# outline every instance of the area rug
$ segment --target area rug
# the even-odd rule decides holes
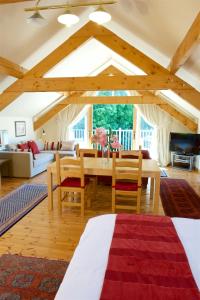
[[[0,236],[18,221],[24,216],[38,204],[47,196],[47,185],[41,184],[24,184],[12,192],[6,195],[0,199]]]
[[[54,299],[57,291],[61,283],[65,273],[68,266],[68,262],[38,258],[24,257],[24,256],[5,254],[0,257],[0,299],[3,300],[11,299],[14,300],[41,300]]]
[[[161,180],[160,193],[162,204],[166,215],[172,217],[176,217],[193,218],[197,219],[200,218],[200,198],[196,192],[195,192],[185,179],[181,179],[162,178]]]

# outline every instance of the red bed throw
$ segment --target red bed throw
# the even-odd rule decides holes
[[[169,217],[164,217],[121,214],[123,215],[117,215],[115,227],[109,255],[109,258],[100,300],[193,300],[200,299],[200,295],[192,274],[189,265],[184,249],[179,239],[173,224]]]

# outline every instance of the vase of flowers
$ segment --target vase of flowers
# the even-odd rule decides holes
[[[92,137],[91,140],[92,143],[97,145],[98,148],[98,143],[101,147],[102,151],[102,157],[107,157],[111,156],[109,154],[110,151],[115,151],[120,149],[122,145],[119,143],[118,136],[112,134],[112,130],[110,128],[108,134],[105,129],[105,128],[101,127],[103,128],[96,128],[95,133]]]

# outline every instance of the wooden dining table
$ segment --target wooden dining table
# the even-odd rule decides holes
[[[156,160],[150,159],[142,159],[142,177],[152,178],[151,179],[150,198],[153,198],[153,212],[158,213],[159,204],[160,184],[160,169]],[[84,175],[93,175],[112,176],[112,158],[100,158],[88,157],[84,157]],[[53,210],[53,198],[54,176],[56,173],[56,162],[53,162],[48,166],[47,171],[48,193],[48,206],[49,210]]]

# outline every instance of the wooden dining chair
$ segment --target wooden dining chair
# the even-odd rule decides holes
[[[137,150],[139,151],[134,151],[134,159],[124,159],[122,158],[116,159],[116,154],[113,155],[112,183],[112,210],[113,214],[117,209],[126,209],[131,210],[136,208],[137,213],[140,213],[141,193],[141,185],[142,163],[142,155],[141,150]],[[124,203],[128,201],[132,203],[128,205]],[[135,200],[136,204],[134,204],[134,197],[136,201]],[[126,152],[127,155],[130,154]],[[122,203],[124,204],[119,204]]]
[[[58,194],[58,201],[59,209],[62,210],[62,203],[65,203],[66,206],[72,207],[76,206],[81,208],[81,216],[83,217],[84,215],[85,201],[85,192],[88,188],[89,186],[89,179],[85,178],[84,175],[84,166],[83,157],[77,158],[64,158],[60,159],[60,157],[59,153],[56,153],[56,166],[57,180],[58,188],[57,186]],[[79,193],[80,195],[80,202],[71,201],[63,194],[67,192],[70,193]]]
[[[92,157],[97,158],[98,156],[98,151],[97,149],[93,149],[81,148],[82,149],[78,149],[77,154],[78,157]],[[89,179],[92,184],[93,188],[92,189],[92,194],[94,198],[96,197],[97,185],[97,176],[95,175],[85,175],[85,178]],[[87,206],[90,207],[91,205],[91,197],[88,197],[87,200]]]
[[[131,158],[129,159],[133,158],[137,158],[136,159],[138,158],[138,154],[140,150],[121,150],[123,151],[119,151],[119,156],[120,160],[122,158]]]

